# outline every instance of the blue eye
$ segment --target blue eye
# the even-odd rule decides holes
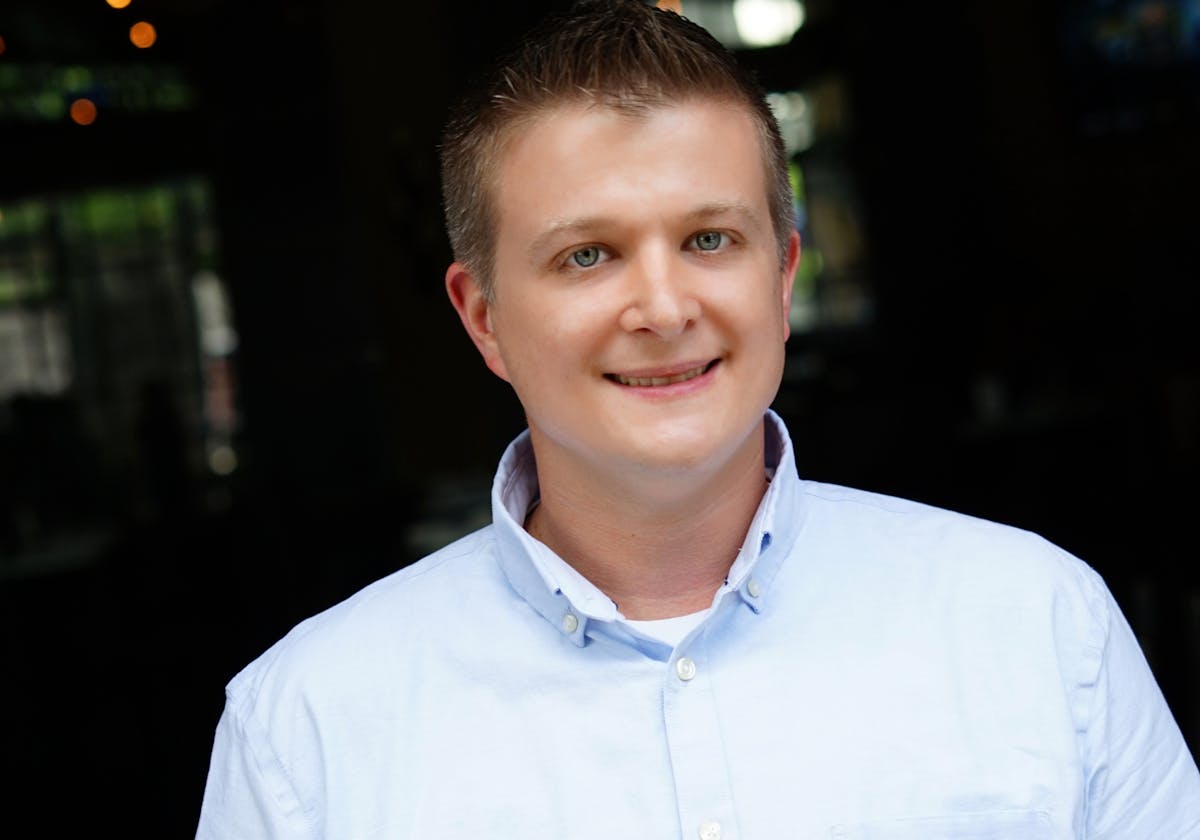
[[[600,258],[600,249],[595,246],[588,246],[572,253],[570,259],[579,267],[587,268],[596,264]]]
[[[718,249],[721,245],[725,235],[716,231],[707,231],[697,234],[694,238],[695,245],[699,250],[706,251],[712,251]]]

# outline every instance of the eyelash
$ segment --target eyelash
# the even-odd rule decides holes
[[[588,271],[605,262],[611,257],[607,248],[597,244],[593,244],[571,249],[560,264],[561,268],[571,271]],[[714,253],[728,247],[733,241],[733,237],[725,231],[717,230],[703,230],[688,236],[687,243],[690,249],[703,253]],[[597,255],[596,261],[589,265],[581,265],[573,261],[577,255],[590,250],[595,250]],[[716,247],[708,249],[698,247],[699,237],[708,235],[715,235],[721,238]]]

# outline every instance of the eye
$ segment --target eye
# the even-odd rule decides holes
[[[718,231],[706,231],[695,235],[693,240],[697,249],[704,251],[713,251],[718,249],[725,243],[726,235]]]
[[[588,246],[575,251],[569,256],[569,260],[577,267],[587,268],[592,266],[599,262],[601,258],[601,251],[599,247],[595,246]]]

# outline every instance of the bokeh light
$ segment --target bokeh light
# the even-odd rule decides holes
[[[130,5],[131,0],[106,0],[107,4],[114,9],[124,9]]]
[[[91,100],[84,98],[80,98],[73,101],[70,106],[69,113],[72,120],[77,124],[86,126],[92,124],[95,120],[97,116],[97,109],[95,105]]]
[[[6,44],[3,37],[0,35],[0,56],[4,53],[6,49]]]
[[[238,461],[236,453],[230,446],[223,444],[213,448],[209,454],[208,459],[210,469],[217,475],[226,476],[231,474],[237,469]]]
[[[787,43],[805,21],[805,6],[798,0],[733,0],[732,9],[737,31],[744,44],[751,47],[764,47]]]
[[[139,21],[132,26],[129,33],[130,41],[137,47],[143,49],[148,48],[156,42],[157,34],[154,26],[146,21]]]

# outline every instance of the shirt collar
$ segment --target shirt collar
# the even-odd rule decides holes
[[[523,523],[539,496],[535,460],[529,432],[525,431],[510,444],[501,460],[492,487],[493,523],[497,534],[499,563],[515,591],[561,632],[579,646],[585,643],[587,622],[620,620],[619,608],[594,585],[550,549],[524,531]],[[726,580],[714,598],[714,605],[732,590],[755,612],[760,612],[772,581],[798,530],[802,513],[796,507],[800,494],[791,441],[784,423],[773,411],[766,412],[765,462],[770,482]]]

